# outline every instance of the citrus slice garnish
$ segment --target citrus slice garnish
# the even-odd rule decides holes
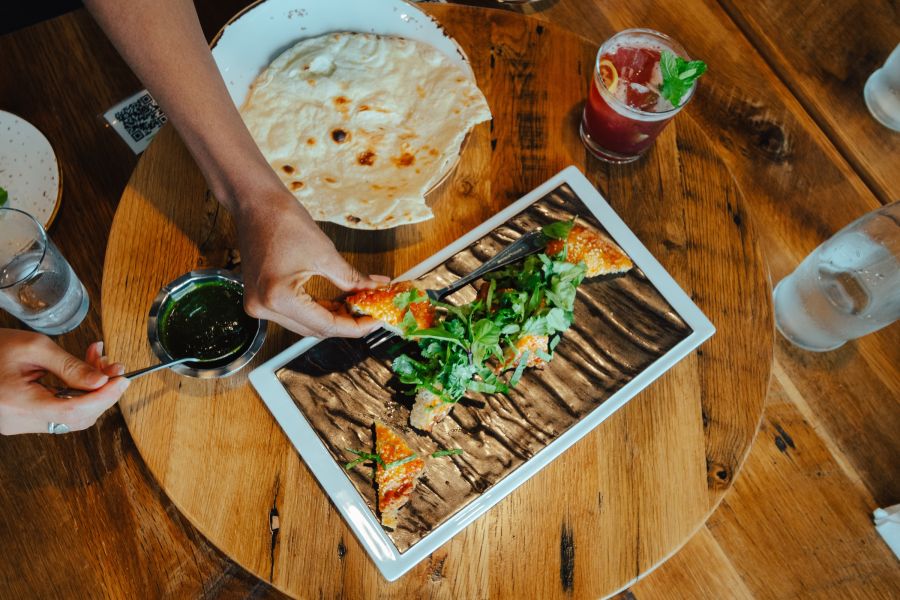
[[[600,75],[603,82],[609,91],[614,93],[619,80],[618,73],[613,63],[607,59],[601,59],[598,66]]]

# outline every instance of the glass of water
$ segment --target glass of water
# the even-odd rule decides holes
[[[802,348],[815,351],[825,351],[837,348],[846,342],[885,327],[900,317],[900,200],[862,216],[840,231],[813,251],[791,274],[778,283],[774,291],[774,306],[776,326],[789,341]]]
[[[82,322],[89,308],[89,298],[83,285],[66,260],[48,237],[42,226],[28,213],[12,208],[0,208],[0,306],[34,330],[51,335],[61,334],[72,330]]]

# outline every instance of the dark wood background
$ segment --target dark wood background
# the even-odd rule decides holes
[[[787,274],[811,249],[853,218],[900,196],[897,162],[900,137],[870,119],[861,98],[865,78],[885,59],[900,38],[897,4],[888,0],[856,1],[713,0],[546,0],[520,10],[564,26],[598,43],[616,30],[640,25],[666,31],[711,65],[705,93],[695,100],[690,112],[715,142],[746,198],[765,247],[773,282]],[[703,596],[707,597],[896,596],[900,586],[897,563],[871,526],[871,509],[900,502],[900,374],[897,369],[900,329],[897,325],[824,355],[801,352],[778,338],[765,418],[747,463],[717,512],[681,551],[629,592],[638,597]],[[148,474],[127,433],[120,413],[114,408],[90,431],[64,436],[0,437],[0,597],[248,597],[278,595],[211,547],[175,510]],[[82,9],[59,18],[0,37],[0,108],[26,116],[49,136],[64,166],[65,201],[51,235],[73,263],[95,267],[80,274],[94,303],[98,302],[104,247],[117,202],[136,160],[100,117],[103,111],[141,87]],[[94,306],[80,331],[59,339],[72,352],[82,352],[87,339],[100,339],[99,314]],[[242,2],[198,3],[209,36]],[[452,586],[436,588],[437,595],[452,596]],[[0,324],[16,326],[5,314]]]

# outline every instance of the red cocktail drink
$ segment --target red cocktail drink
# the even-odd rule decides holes
[[[662,54],[668,52],[688,62],[689,58],[682,47],[669,37],[655,31],[644,29],[630,29],[617,34],[605,42],[599,50],[592,81],[580,128],[581,137],[587,148],[598,158],[615,163],[630,162],[640,157],[654,141],[660,132],[691,98],[697,83],[691,79],[690,86],[675,105],[661,93],[663,85]]]

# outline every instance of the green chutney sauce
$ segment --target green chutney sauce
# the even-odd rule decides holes
[[[169,301],[162,311],[159,330],[161,344],[173,358],[194,357],[203,361],[227,355],[219,361],[204,366],[212,367],[226,364],[244,352],[251,344],[258,328],[258,321],[243,311],[243,288],[236,283],[219,280],[213,280],[199,283],[184,295]]]

